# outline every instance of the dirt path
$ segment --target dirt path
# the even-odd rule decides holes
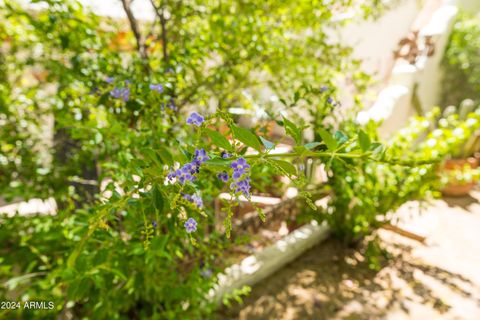
[[[244,304],[219,314],[220,319],[391,319],[480,319],[480,193],[476,192],[470,198],[438,200],[419,214],[418,204],[410,203],[399,210],[404,228],[428,237],[428,244],[424,245],[397,235],[389,231],[380,230],[381,244],[392,257],[380,261],[382,267],[377,271],[371,270],[361,254],[365,248],[355,249],[347,248],[337,241],[329,240],[313,248],[297,260],[253,288],[251,295],[244,300]]]

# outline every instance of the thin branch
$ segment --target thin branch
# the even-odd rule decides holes
[[[417,234],[410,232],[406,230],[393,225],[389,223],[387,223],[381,226],[383,229],[391,231],[400,235],[419,242],[423,244],[426,244],[426,237],[421,236]]]
[[[145,46],[145,43],[141,33],[136,19],[135,18],[131,9],[131,0],[121,0],[122,2],[123,7],[126,14],[132,31],[136,40],[137,46],[138,51],[141,57],[144,61],[148,61],[148,58]]]
[[[168,43],[166,21],[163,5],[161,8],[156,6],[155,2],[154,0],[150,0],[151,5],[154,9],[156,15],[160,20],[162,35],[161,33],[162,40],[163,56],[165,64],[168,65],[169,59],[169,57],[167,47]]]

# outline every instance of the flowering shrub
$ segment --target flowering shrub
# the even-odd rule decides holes
[[[324,124],[338,104],[333,97],[334,89],[320,86],[344,72],[354,79],[363,79],[356,69],[358,62],[349,60],[350,49],[326,41],[326,28],[338,25],[333,15],[352,6],[352,1],[298,4],[294,2],[256,1],[199,4],[193,1],[173,1],[155,8],[159,22],[153,26],[160,36],[136,34],[123,42],[118,23],[89,14],[75,1],[40,0],[48,9],[41,11],[26,10],[14,1],[0,1],[0,40],[5,44],[0,51],[0,100],[1,122],[0,187],[4,198],[54,197],[59,207],[55,217],[1,217],[0,239],[2,243],[0,277],[4,284],[0,291],[3,300],[46,300],[55,302],[54,310],[0,310],[1,317],[34,318],[52,317],[105,319],[136,318],[203,318],[213,307],[206,296],[224,265],[223,257],[228,248],[234,208],[242,196],[249,199],[260,172],[288,177],[300,190],[300,195],[314,211],[313,198],[303,187],[308,183],[302,168],[307,160],[314,159],[333,168],[340,163],[360,164],[364,161],[385,161],[378,144],[368,142],[365,132],[352,128],[344,133]],[[300,105],[311,105],[310,119],[301,121],[273,112],[271,116],[294,142],[293,151],[281,154],[272,153],[277,142],[255,131],[237,125],[226,111],[229,106],[249,107],[244,93],[268,86],[292,109]],[[215,221],[212,203],[220,192],[229,192],[232,198],[224,207],[226,236],[213,228]],[[98,29],[106,23],[117,32]],[[307,130],[313,130],[313,139],[304,138]],[[266,219],[258,207],[260,219]]]

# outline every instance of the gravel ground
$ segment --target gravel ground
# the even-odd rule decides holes
[[[364,246],[348,248],[341,243],[331,239],[311,249],[300,258],[252,288],[252,293],[244,299],[244,303],[227,310],[220,311],[217,315],[220,319],[389,319],[480,319],[480,191],[467,198],[438,200],[422,210],[416,202],[408,203],[397,212],[401,220],[400,225],[405,229],[427,237],[427,244],[422,244],[386,230],[379,230],[380,243],[391,258],[379,260],[381,267],[376,270],[369,269],[369,262],[363,259]]]

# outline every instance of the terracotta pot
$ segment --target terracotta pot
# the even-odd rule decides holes
[[[456,170],[461,169],[466,165],[470,166],[473,170],[474,169],[478,167],[478,162],[477,158],[473,157],[470,157],[466,159],[449,159],[445,161],[444,165],[444,169],[449,170]]]
[[[459,197],[468,195],[471,190],[475,187],[476,181],[468,183],[464,183],[452,181],[441,190],[442,194],[446,196],[450,196]],[[445,162],[443,166],[443,171],[449,171],[460,170],[467,166],[473,169],[477,168],[480,162],[478,158],[474,157],[470,157],[466,159],[450,159]]]

